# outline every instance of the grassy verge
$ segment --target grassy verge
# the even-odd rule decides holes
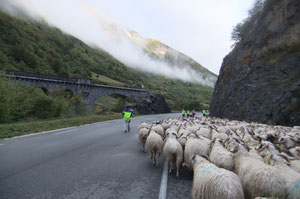
[[[82,125],[91,123],[104,121],[123,118],[121,117],[123,116],[119,113],[112,113],[114,114],[102,115],[95,115],[83,117],[70,118],[58,119],[41,121],[29,122],[23,122],[8,124],[1,124],[0,127],[0,139],[6,138],[10,138],[16,136],[24,135],[34,133],[45,131],[53,130],[63,128]]]

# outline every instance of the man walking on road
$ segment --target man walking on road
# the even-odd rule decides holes
[[[130,132],[130,126],[131,116],[133,116],[133,113],[128,109],[130,108],[126,107],[122,114],[123,115],[124,123],[124,132],[128,132],[126,131]]]
[[[182,116],[184,119],[185,115],[185,110],[183,108],[182,112]]]
[[[202,110],[203,117],[204,116],[206,116],[206,110]]]

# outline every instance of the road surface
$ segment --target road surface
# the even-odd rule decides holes
[[[122,132],[122,120],[114,120],[75,127],[10,139],[0,140],[0,199],[22,199],[31,198],[46,199],[51,198],[74,199],[79,199],[86,198],[90,199],[115,198],[133,199],[138,198],[143,198],[147,199],[158,198],[161,184],[161,179],[164,163],[164,159],[160,157],[160,163],[158,167],[154,167],[148,155],[141,151],[137,136],[137,126],[143,121],[150,122],[170,117],[177,117],[181,115],[172,113],[174,114],[167,114],[146,116],[133,118],[131,125],[131,133],[126,133]],[[176,178],[174,173],[168,174],[167,193],[167,198],[191,198],[192,178],[192,172],[187,170],[182,169],[180,179]]]

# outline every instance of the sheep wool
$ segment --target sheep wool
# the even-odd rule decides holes
[[[151,157],[152,160],[153,158],[153,165],[158,165],[158,161],[159,157],[162,152],[162,147],[163,149],[164,142],[161,136],[158,134],[153,130],[151,130],[149,135],[146,141],[145,146],[145,150]]]
[[[194,178],[192,192],[192,198],[195,199],[244,199],[243,188],[241,182],[239,178],[236,174],[225,169],[219,168],[204,158],[200,156],[196,155],[193,159]]]
[[[177,141],[176,136],[176,134],[167,134],[167,139],[165,144],[163,148],[163,153],[166,158],[169,168],[169,172],[170,174],[174,166],[173,167],[174,162],[176,163],[177,173],[176,171],[176,176],[179,177],[179,168],[183,161],[183,150],[181,144]]]

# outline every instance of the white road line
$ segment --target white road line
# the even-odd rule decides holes
[[[167,161],[165,161],[162,175],[160,188],[159,195],[158,199],[166,199],[167,192],[167,188],[168,174],[168,166]]]
[[[4,145],[6,144],[0,144],[0,146]]]
[[[61,132],[55,133],[55,135],[62,134],[70,132],[77,131],[79,129],[74,129],[70,130]]]
[[[67,129],[72,129],[75,127],[66,127],[68,128],[64,128],[52,130],[43,132],[33,133],[25,135],[13,137],[11,138],[6,138],[3,140],[9,140],[22,138],[27,137],[33,136],[46,134],[51,133],[62,130]]]

